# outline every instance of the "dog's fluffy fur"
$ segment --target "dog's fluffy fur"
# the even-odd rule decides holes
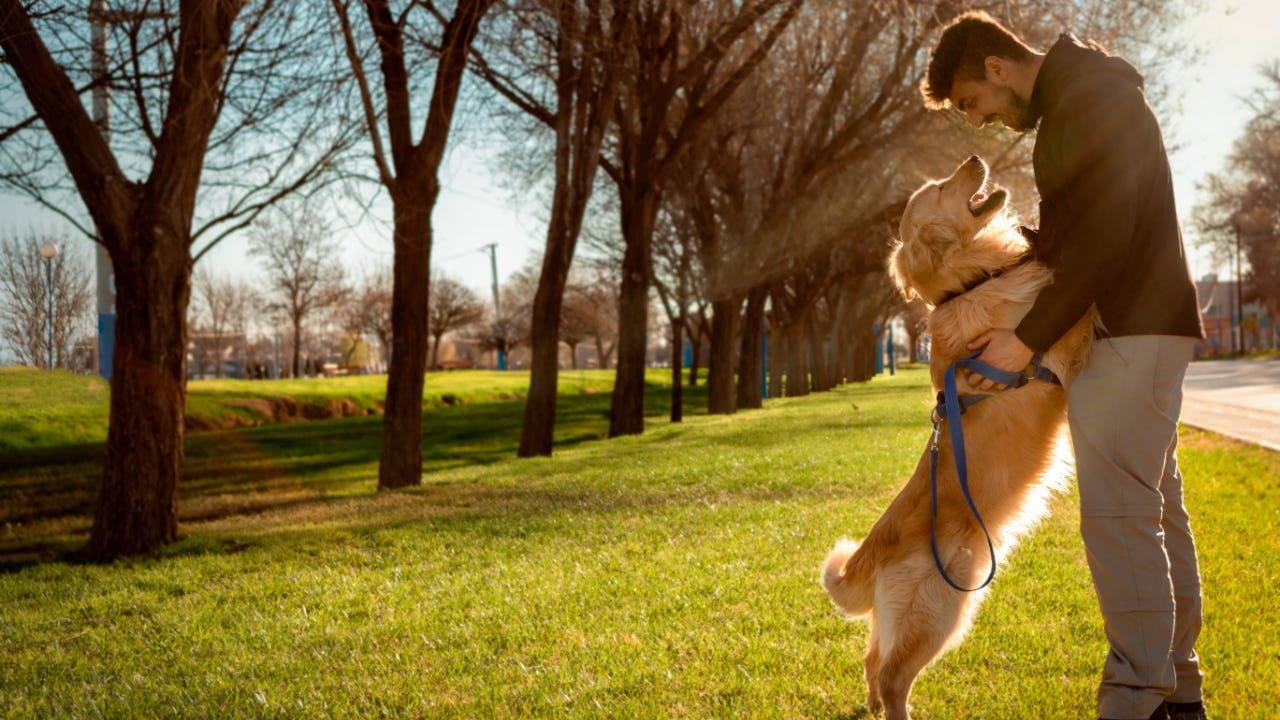
[[[1030,248],[1005,209],[1006,191],[997,188],[986,195],[987,166],[974,156],[948,178],[927,183],[912,195],[902,218],[899,241],[890,258],[890,273],[908,300],[918,295],[932,307],[928,320],[932,341],[930,369],[936,391],[949,364],[971,352],[965,346],[989,328],[1015,328],[1051,277],[1044,264],[1021,261]],[[916,676],[939,655],[962,639],[985,592],[962,593],[948,586],[935,567],[930,544],[930,462],[927,448],[910,479],[863,540],[838,542],[822,569],[822,582],[835,605],[849,617],[869,616],[871,628],[864,664],[869,709],[884,708],[886,720],[908,720],[908,696]],[[1049,494],[1064,478],[1066,394],[1062,386],[1035,380],[1021,388],[998,392],[965,412],[963,422],[970,490],[1000,557],[1043,515]],[[937,542],[949,577],[965,587],[975,587],[986,577],[990,562],[985,538],[961,494],[946,427],[939,437]],[[1043,363],[1068,384],[1083,364],[1091,342],[1094,322],[1091,312],[1045,354]],[[960,378],[960,395],[977,391]]]

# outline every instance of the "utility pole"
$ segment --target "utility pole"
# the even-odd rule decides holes
[[[106,0],[89,0],[89,11],[91,50],[91,73],[93,82],[92,101],[93,120],[109,148],[111,139],[109,100],[108,40],[107,27],[109,23],[130,21],[138,19],[154,19],[167,17],[163,12],[147,12],[109,11]],[[112,373],[116,316],[114,275],[110,256],[98,235],[95,240],[98,328],[97,370],[100,375],[109,381]]]
[[[1239,340],[1236,346],[1237,352],[1237,357],[1244,357],[1244,310],[1242,302],[1242,287],[1243,283],[1241,263],[1241,236],[1238,217],[1233,224],[1235,232],[1235,274],[1236,278],[1235,289],[1235,300],[1237,320],[1239,331]]]
[[[490,255],[492,280],[492,289],[495,317],[495,327],[501,323],[499,286],[496,262],[496,243],[491,243],[482,247],[480,251],[488,250]],[[497,351],[498,357],[498,370],[506,370],[505,337],[503,340],[503,347],[499,347]]]
[[[107,59],[107,31],[108,13],[106,0],[90,0],[89,15],[91,26],[91,71],[94,83],[92,95],[93,101],[93,119],[108,146],[110,145],[110,128]],[[97,369],[99,374],[109,381],[111,377],[114,347],[115,314],[114,299],[114,277],[109,255],[99,236],[95,240],[98,328]]]

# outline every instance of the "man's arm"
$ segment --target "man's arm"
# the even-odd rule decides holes
[[[1046,203],[1053,205],[1053,214],[1042,218],[1041,232],[1058,251],[1050,261],[1053,278],[1015,330],[1018,339],[1028,348],[1044,352],[1082,317],[1094,303],[1124,278],[1143,203],[1144,181],[1156,155],[1164,153],[1159,127],[1139,89],[1123,80],[1103,79],[1079,89],[1065,100],[1072,115],[1068,125],[1058,128],[1046,150],[1044,191]]]

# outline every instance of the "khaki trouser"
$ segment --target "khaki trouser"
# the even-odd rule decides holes
[[[1194,648],[1202,623],[1199,570],[1176,457],[1177,429],[1185,371],[1194,351],[1194,339],[1166,336],[1137,336],[1102,339],[1095,343],[1092,357],[1069,390],[1069,421],[1076,458],[1081,508],[1081,532],[1110,647],[1098,693],[1099,717],[1120,719],[1147,718],[1163,700],[1190,703],[1201,699],[1201,674]]]

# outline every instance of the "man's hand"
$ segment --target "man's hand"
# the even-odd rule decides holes
[[[1018,372],[1024,370],[1035,353],[1021,341],[1011,329],[996,328],[990,330],[976,338],[967,346],[971,351],[985,347],[978,360],[997,369],[1010,372]],[[984,377],[978,388],[985,391],[992,389],[1003,390],[1006,386]],[[968,379],[971,385],[978,379],[971,373]]]

